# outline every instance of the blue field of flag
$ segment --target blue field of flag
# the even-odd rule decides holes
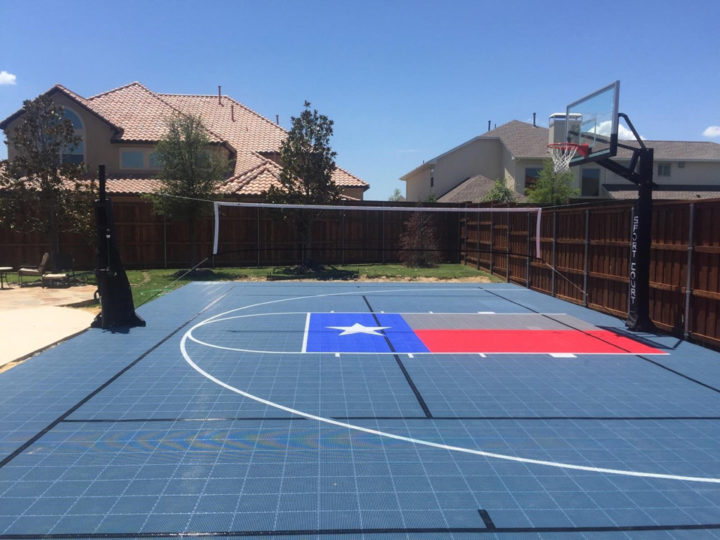
[[[306,343],[304,348],[305,352],[381,353],[416,353],[429,352],[400,314],[348,313],[310,313],[307,328]]]

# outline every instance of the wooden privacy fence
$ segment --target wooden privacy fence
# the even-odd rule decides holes
[[[545,209],[540,230],[542,258],[534,258],[535,214],[529,213],[439,214],[434,217],[443,260],[474,265],[514,283],[623,318],[627,316],[632,203],[613,203]],[[720,200],[689,202],[654,202],[652,234],[650,312],[652,320],[661,328],[720,348]],[[319,263],[336,264],[397,262],[403,225],[410,215],[406,212],[322,212],[313,224],[312,259]],[[224,208],[221,222],[219,254],[212,262],[220,266],[256,266],[297,264],[300,260],[300,237],[294,224],[271,210],[252,208]],[[168,222],[153,213],[150,203],[137,199],[114,200],[118,245],[126,268],[188,267],[189,232],[185,224]],[[0,229],[0,265],[17,267],[23,264],[37,264],[47,247],[39,235]],[[92,269],[95,265],[94,240],[67,234],[61,237],[61,251],[73,254],[76,268]],[[212,223],[210,218],[198,223],[198,259],[211,253]],[[384,203],[367,202],[375,207]]]
[[[321,264],[391,263],[399,261],[400,237],[406,221],[413,213],[384,211],[323,211],[313,219],[311,259]],[[298,264],[301,260],[301,237],[289,211],[284,216],[275,210],[234,207],[221,207],[219,252],[209,263],[221,266],[261,266]],[[138,199],[113,200],[117,242],[124,265],[128,268],[188,268],[190,235],[185,223],[171,222],[153,213],[151,203]],[[38,261],[47,247],[38,233],[22,233],[0,228],[0,265],[17,266]],[[459,214],[432,214],[442,258],[446,262],[459,262],[460,247]],[[74,234],[63,234],[61,240],[61,252],[72,254],[77,268],[90,269],[96,267],[94,239],[84,239]],[[213,219],[209,217],[197,223],[197,262],[211,254],[213,235]],[[401,206],[414,207],[414,203],[372,203],[355,203],[353,206]]]
[[[534,259],[535,221],[530,216],[510,213],[468,214],[461,221],[462,235],[461,258],[464,263],[489,271],[497,276],[532,289],[623,318],[627,317],[632,202],[547,209],[543,211],[540,235],[541,243],[541,259]],[[720,199],[694,202],[654,202],[652,222],[652,244],[650,268],[650,316],[658,328],[720,348]]]

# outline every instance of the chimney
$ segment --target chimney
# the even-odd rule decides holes
[[[221,89],[221,85],[218,85],[218,104],[222,106],[222,105],[221,96],[222,98]]]
[[[279,125],[279,116],[280,115],[276,114],[276,125]]]
[[[491,129],[491,120],[488,120],[488,133]]]
[[[234,104],[231,104],[231,118],[232,122],[235,122],[234,111]]]
[[[536,127],[536,114],[534,111],[533,116],[533,127]]]

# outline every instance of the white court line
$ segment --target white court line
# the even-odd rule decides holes
[[[218,379],[195,364],[187,351],[186,346],[187,339],[191,337],[193,330],[229,313],[260,306],[282,302],[306,299],[355,294],[366,294],[370,292],[395,292],[394,291],[356,291],[280,299],[237,308],[214,316],[198,323],[185,332],[180,343],[180,350],[186,362],[195,370],[209,380],[228,390],[259,403],[312,420],[365,433],[424,446],[508,461],[565,469],[625,476],[694,482],[720,484],[720,478],[687,476],[587,466],[500,454],[477,449],[452,446],[376,430],[315,415],[285,406],[248,393]]]
[[[307,350],[307,345],[309,332],[309,328],[311,313],[308,312],[306,316],[306,317],[303,340],[301,352],[306,354]]]

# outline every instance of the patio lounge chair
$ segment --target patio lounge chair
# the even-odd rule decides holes
[[[42,277],[46,270],[50,257],[48,252],[43,254],[40,264],[36,267],[31,267],[28,265],[21,265],[18,271],[18,278],[21,288],[22,286],[22,276],[31,276]]]

